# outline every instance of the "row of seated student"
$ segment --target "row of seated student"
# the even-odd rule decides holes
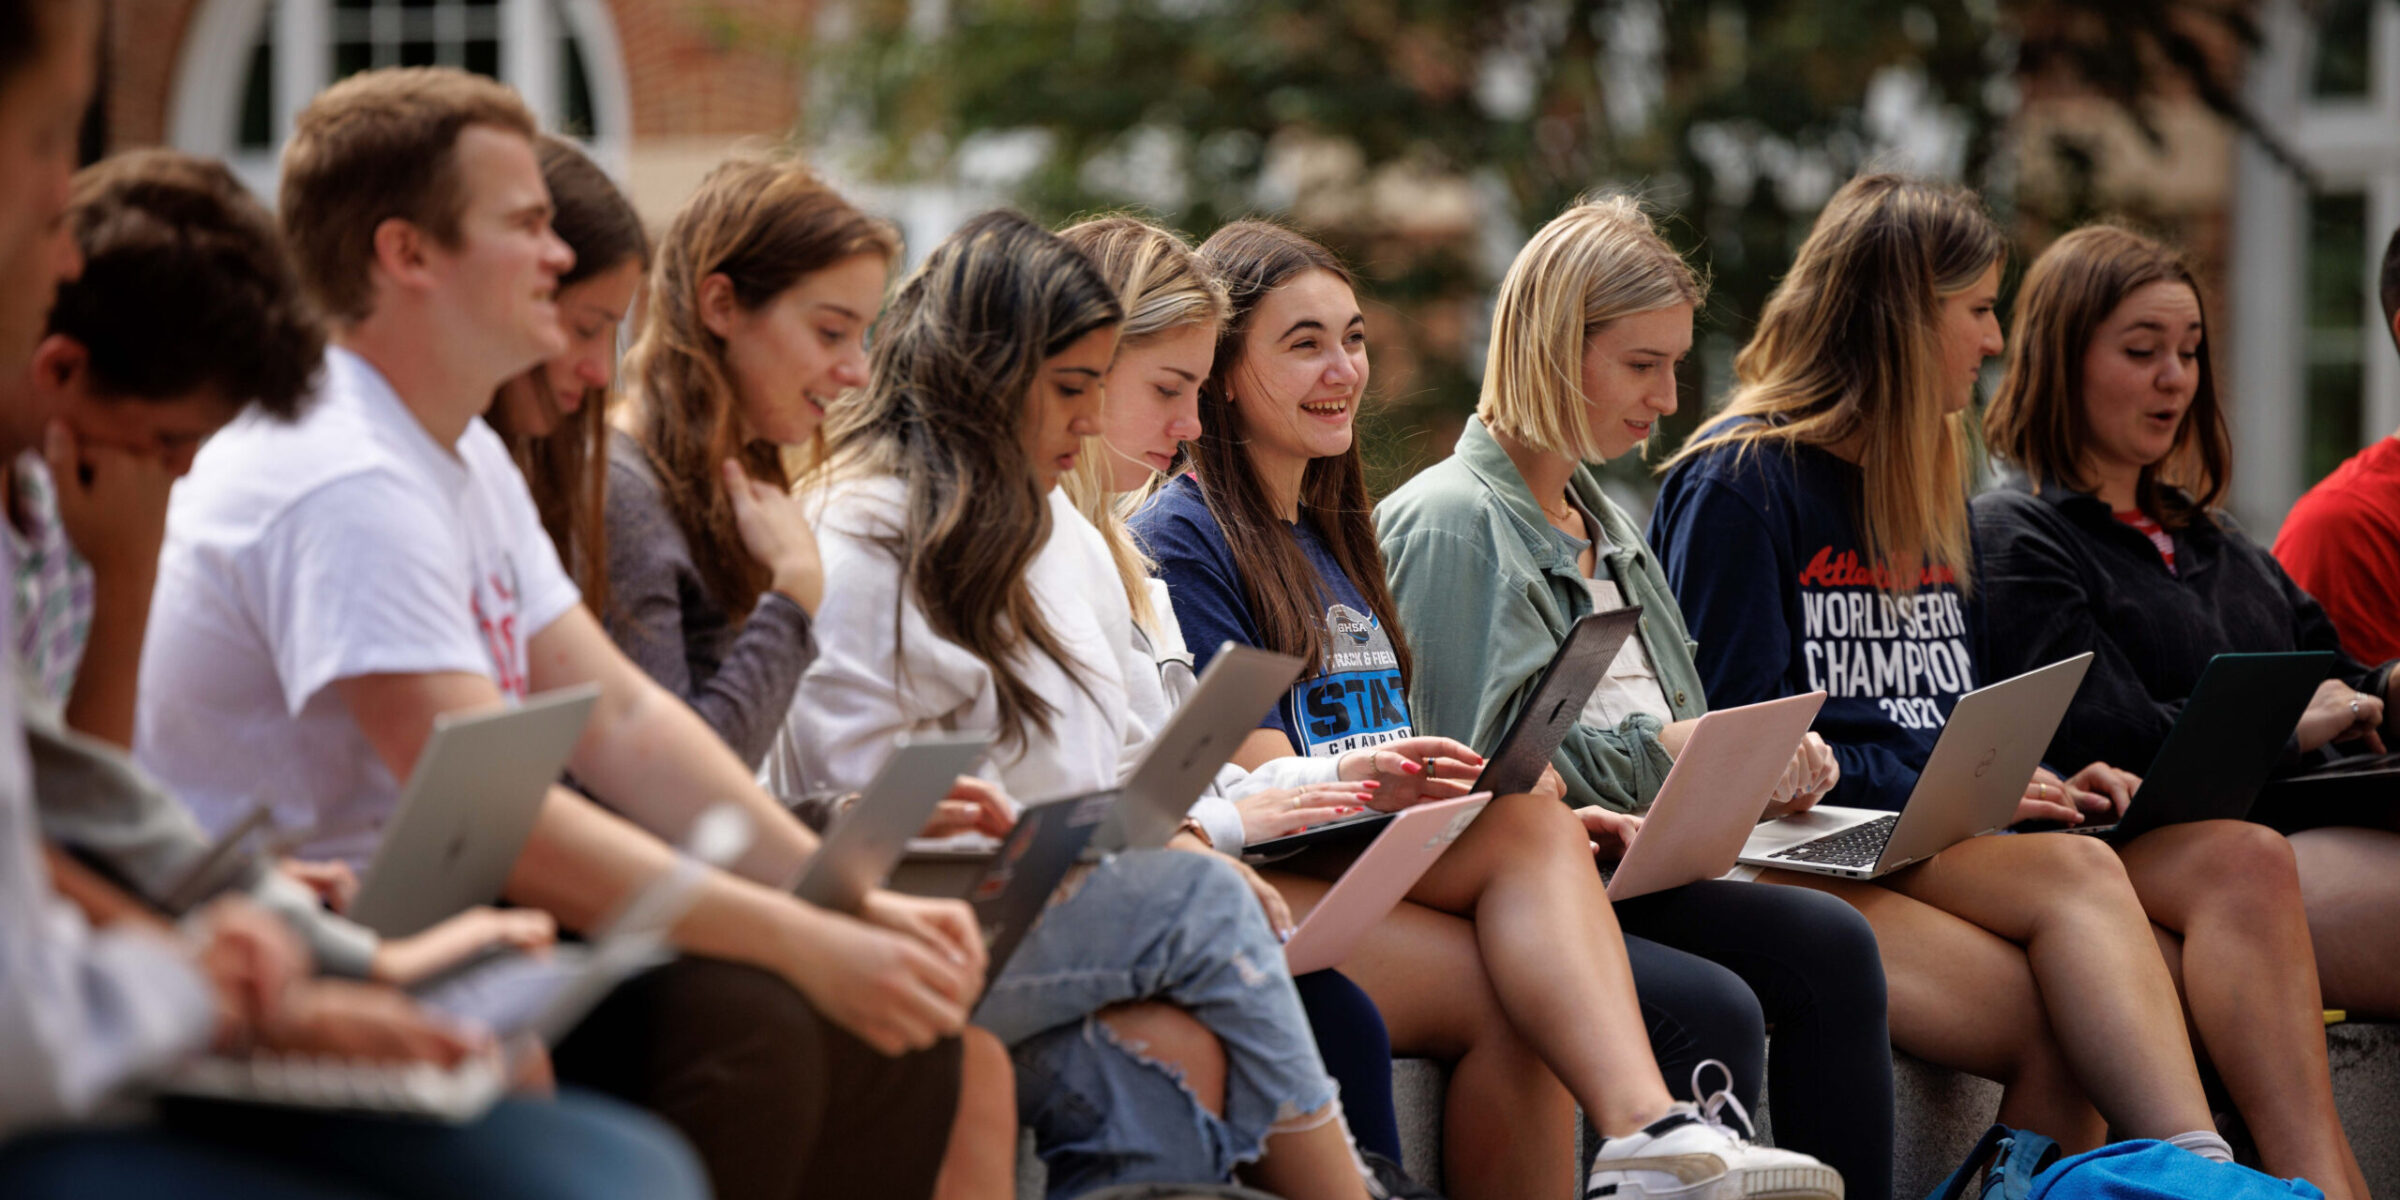
[[[1125,217],[1050,232],[997,212],[970,221],[900,285],[891,230],[788,161],[740,160],[718,169],[652,248],[622,197],[571,145],[538,139],[507,89],[453,71],[355,77],[320,96],[300,120],[285,162],[281,245],[220,168],[169,155],[126,156],[78,179],[65,238],[45,240],[36,190],[10,286],[90,261],[22,323],[34,349],[6,423],[17,431],[18,652],[69,720],[93,737],[124,743],[174,792],[120,782],[113,809],[36,768],[43,831],[143,882],[142,853],[104,835],[129,807],[225,826],[259,796],[339,835],[310,856],[359,862],[436,714],[578,682],[604,692],[565,788],[550,797],[508,898],[408,942],[378,943],[261,869],[249,886],[329,973],[409,980],[493,941],[581,929],[664,863],[693,810],[683,796],[735,796],[769,833],[676,931],[689,957],[628,983],[556,1050],[569,1099],[505,1106],[492,1122],[592,1111],[612,1092],[665,1118],[696,1151],[718,1195],[996,1195],[1012,1187],[1016,1121],[1035,1130],[1055,1195],[1131,1180],[1243,1177],[1293,1197],[1420,1186],[1399,1177],[1388,1085],[1395,1050],[1452,1064],[1453,1194],[1564,1188],[1576,1103],[1605,1135],[1586,1185],[1619,1196],[1781,1177],[1801,1195],[1888,1196],[1892,1045],[2007,1085],[2002,1119],[2081,1145],[2128,1133],[2225,1157],[2193,1062],[2207,1049],[2270,1169],[2364,1196],[2333,1110],[2321,1036],[2322,1001],[2381,1012],[2373,873],[2392,834],[2209,823],[2157,831],[2120,852],[2091,839],[1976,838],[1872,885],[1769,873],[1609,905],[1587,858],[1623,846],[1704,707],[1814,690],[1832,658],[1912,643],[1924,677],[1838,690],[1766,813],[1827,797],[1894,808],[1913,786],[1943,710],[1982,676],[2121,639],[2093,597],[2061,615],[2057,577],[2015,596],[2054,557],[2130,531],[2157,576],[2140,612],[2201,609],[2173,653],[2331,642],[2315,604],[2286,583],[2284,612],[2229,607],[2218,554],[2271,584],[2282,577],[2208,506],[2222,492],[2223,426],[2209,385],[2197,290],[2172,254],[2126,231],[2097,228],[2061,241],[2030,272],[1991,444],[2024,468],[2038,508],[1968,510],[1962,418],[1976,373],[2004,345],[1994,310],[2004,242],[1970,195],[1888,176],[1855,180],[1829,205],[1741,360],[1730,409],[1673,465],[1647,542],[1582,464],[1624,454],[1674,407],[1697,277],[1623,201],[1577,205],[1544,229],[1504,280],[1479,414],[1452,456],[1370,511],[1351,428],[1368,376],[1365,324],[1350,275],[1321,247],[1282,227],[1242,222],[1197,247]],[[987,989],[972,921],[956,906],[877,893],[860,921],[812,910],[787,894],[820,822],[862,785],[894,734],[936,727],[994,735],[990,781],[960,780],[934,831],[1004,827],[1003,790],[1025,798],[1109,787],[1186,691],[1212,646],[1234,639],[1318,662],[1221,773],[1170,851],[1121,854],[1076,882]],[[1595,607],[1645,607],[1630,643],[1535,793],[1500,798],[1337,972],[1281,974],[1276,939],[1327,883],[1297,870],[1253,872],[1232,855],[1347,809],[1458,795],[1569,623]],[[224,1122],[143,1132],[213,1167],[331,1174],[378,1151]],[[354,1051],[418,1057],[457,1035],[383,991],[251,980],[225,990],[286,1006],[377,1005],[375,1019],[407,1030]],[[2381,719],[2382,677],[2346,659],[2296,734],[2301,748],[2369,734]],[[1752,1147],[1666,1081],[1722,1064],[1728,1095],[1753,1104],[1771,1076],[1783,1151]],[[2100,762],[2025,788],[2024,816],[2120,808],[2138,780]],[[2120,706],[2078,700],[2051,759],[2145,761]],[[17,1140],[0,1163],[66,1180],[131,1161],[93,1134]],[[1902,594],[1915,617],[1838,639],[1807,623],[1811,596]],[[2197,666],[2118,646],[2114,685],[2167,715]],[[54,877],[96,920],[139,926],[138,907],[68,858]],[[625,396],[611,405],[616,330],[648,280]],[[194,928],[246,922],[254,958],[285,937],[236,902]],[[107,756],[30,718],[69,769],[101,773]],[[27,25],[73,48],[79,8],[31,6]],[[180,332],[126,314],[208,312],[228,321]],[[1383,687],[1404,700],[1374,710],[1311,701]],[[38,54],[59,112],[85,83]]]

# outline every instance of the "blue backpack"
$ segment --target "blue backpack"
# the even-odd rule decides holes
[[[2322,1191],[2304,1180],[2282,1180],[2245,1167],[2214,1162],[2158,1140],[2135,1140],[2113,1143],[2082,1154],[2062,1158],[2055,1142],[2041,1135],[1994,1124],[1963,1163],[1927,1200],[1962,1200],[1979,1170],[1984,1172],[1983,1200],[2306,1200],[2324,1200]]]

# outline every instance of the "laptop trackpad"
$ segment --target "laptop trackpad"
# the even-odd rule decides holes
[[[1745,857],[1764,857],[1800,844],[1866,823],[1887,814],[1880,811],[1831,806],[1817,806],[1806,811],[1759,825],[1746,842],[1742,852]]]

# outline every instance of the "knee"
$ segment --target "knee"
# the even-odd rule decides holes
[[[1856,981],[1856,988],[1870,988],[1880,996],[1884,977],[1879,944],[1871,924],[1857,909],[1833,895],[1800,888],[1778,888],[1778,897],[1791,906],[1799,932],[1794,941],[1818,967],[1823,978]]]
[[[1526,792],[1493,798],[1473,825],[1479,839],[1514,870],[1534,865],[1561,865],[1586,874],[1590,871],[1589,837],[1573,810],[1559,802]]]
[[[2270,828],[2244,821],[2214,821],[2205,823],[2203,856],[2208,874],[2219,882],[2207,891],[2229,900],[2238,897],[2249,903],[2297,901],[2300,889],[2298,868],[2292,845],[2283,835]]]
[[[2057,834],[2014,835],[2012,839],[2022,845],[2024,876],[2034,896],[2051,896],[2060,904],[2139,910],[2139,903],[2118,852],[2100,838]]]

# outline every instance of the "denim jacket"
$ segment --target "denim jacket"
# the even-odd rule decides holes
[[[1488,751],[1501,736],[1574,621],[1594,608],[1576,563],[1555,538],[1520,473],[1478,417],[1470,419],[1451,457],[1417,475],[1376,507],[1377,526],[1391,584],[1415,660],[1408,701],[1418,732],[1448,736]],[[1569,484],[1616,548],[1606,559],[1626,601],[1644,607],[1638,630],[1674,717],[1688,720],[1706,711],[1689,635],[1656,558],[1630,519],[1606,497],[1590,471],[1578,467]],[[1673,762],[1655,740],[1660,724],[1654,716],[1636,713],[1611,729],[1576,725],[1553,761],[1568,786],[1568,803],[1639,813],[1653,800]]]
[[[2378,688],[2383,674],[2343,654],[2335,628],[2318,603],[2293,582],[2267,550],[2248,539],[2227,516],[2215,512],[2171,533],[2176,566],[2172,572],[2147,536],[2118,520],[2100,499],[2051,480],[2038,492],[2020,475],[1972,501],[1975,534],[1984,570],[1991,678],[2000,678],[2088,650],[2096,657],[2051,744],[2047,761],[2069,771],[2098,760],[2130,771],[2146,770],[2210,659],[2217,653],[2329,650],[2337,654],[2329,674],[2354,687]]]

